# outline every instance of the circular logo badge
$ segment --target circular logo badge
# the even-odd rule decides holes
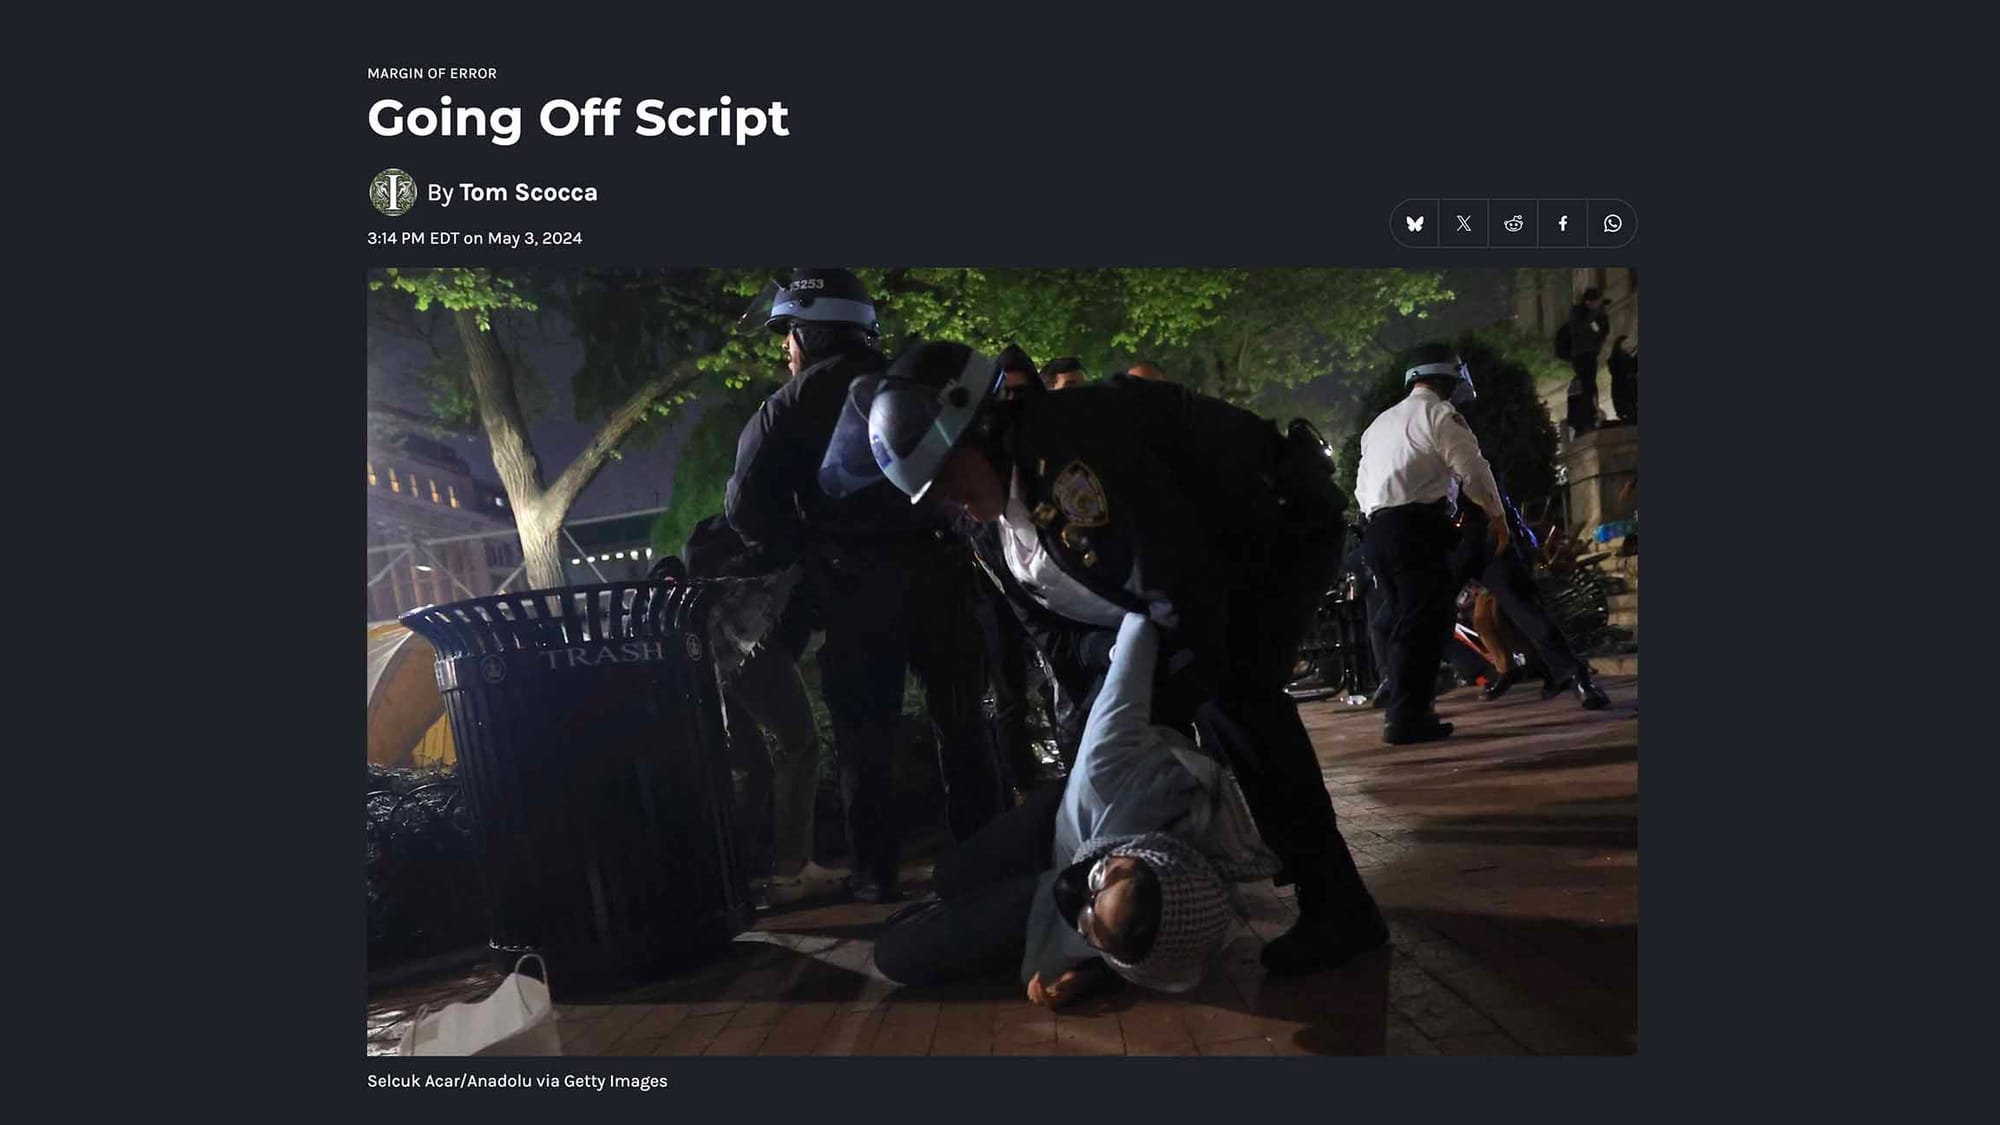
[[[483,657],[480,663],[481,672],[488,683],[498,683],[504,680],[507,674],[507,663],[505,657],[497,653],[492,653]]]
[[[417,197],[417,185],[409,173],[397,168],[390,168],[379,173],[371,180],[369,194],[371,204],[382,214],[394,217],[402,215],[413,207]]]
[[[703,647],[699,637],[693,633],[685,634],[685,650],[689,659],[698,663],[702,659]]]

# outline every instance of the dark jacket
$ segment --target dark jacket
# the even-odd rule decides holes
[[[1264,583],[1287,522],[1303,518],[1337,521],[1342,503],[1322,459],[1316,471],[1333,497],[1298,482],[1290,446],[1268,419],[1179,386],[1118,375],[1092,386],[1021,398],[998,407],[1012,411],[1006,438],[1041,544],[1063,571],[1106,600],[1155,620],[1167,629],[1162,669],[1185,676],[1191,691],[1205,693],[1220,681],[1229,600]],[[1028,599],[1016,584],[1010,592],[1017,602]]]
[[[1072,698],[1086,698],[1093,679],[1107,670],[1114,631],[1083,625],[1054,614],[1027,594],[1006,564],[999,524],[976,526],[967,537],[985,580],[997,586],[1034,648],[1047,660],[1051,674]]]
[[[1587,358],[1595,356],[1602,348],[1609,328],[1608,315],[1601,311],[1593,315],[1587,305],[1579,303],[1572,307],[1569,319],[1570,339],[1570,353],[1573,358]]]
[[[862,555],[919,539],[933,540],[939,521],[928,509],[911,505],[907,497],[885,480],[843,499],[828,498],[819,487],[818,471],[854,378],[883,371],[885,364],[878,352],[856,350],[817,361],[799,372],[763,403],[740,435],[735,470],[726,487],[724,512],[730,525],[752,545],[790,562],[814,551],[839,555]]]
[[[1480,579],[1491,557],[1489,517],[1477,504],[1460,505],[1459,520],[1459,541],[1453,557],[1453,567],[1455,588]],[[1531,573],[1537,556],[1538,540],[1512,500],[1503,490],[1500,498],[1507,514],[1510,539],[1507,552],[1514,564]]]
[[[1636,423],[1638,412],[1638,376],[1639,358],[1637,354],[1621,350],[1615,343],[1608,359],[1608,367],[1611,374],[1611,394],[1613,406],[1621,420],[1628,423]]]

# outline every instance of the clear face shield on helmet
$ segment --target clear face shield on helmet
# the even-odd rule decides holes
[[[984,401],[995,392],[1002,378],[990,357],[972,350],[963,368],[944,386],[935,388],[907,379],[867,375],[854,380],[819,470],[819,486],[827,496],[840,499],[887,478],[916,503],[925,495],[951,449],[966,432]]]
[[[883,474],[871,447],[868,430],[868,421],[875,398],[885,380],[880,375],[864,375],[853,380],[818,472],[818,479],[823,494],[834,499],[842,499],[884,480]]]
[[[763,335],[774,330],[768,326],[773,307],[784,291],[784,283],[776,280],[771,280],[753,297],[735,323],[733,331],[739,336],[754,337]]]
[[[1453,406],[1465,406],[1476,400],[1476,392],[1468,369],[1462,360],[1420,364],[1407,369],[1405,376],[1405,386],[1411,386],[1420,379],[1432,379],[1452,377],[1456,380],[1448,399]]]

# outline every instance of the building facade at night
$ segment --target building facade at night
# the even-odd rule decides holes
[[[475,478],[465,460],[447,445],[411,433],[373,437],[367,447],[367,615],[370,623],[394,620],[411,609],[525,588],[523,558],[514,521],[501,488]],[[660,508],[566,521],[561,549],[565,585],[634,580],[645,577],[655,558],[648,536]]]
[[[476,479],[464,459],[443,443],[412,434],[372,435],[367,448],[368,620],[392,620],[415,607],[492,594],[522,560],[511,512],[500,487]]]

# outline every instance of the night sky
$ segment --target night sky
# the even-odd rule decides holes
[[[574,421],[569,380],[581,361],[581,347],[561,321],[551,316],[545,325],[524,335],[524,351],[549,391],[547,405],[531,422],[531,438],[542,464],[544,481],[553,481],[594,435],[597,424]],[[683,409],[686,416],[667,425],[657,441],[642,448],[627,442],[621,460],[609,461],[571,507],[570,518],[585,518],[664,506],[670,499],[679,439],[698,414],[699,402]],[[429,361],[430,351],[422,342],[382,330],[371,321],[367,332],[368,401],[424,412],[424,391],[414,376]],[[462,453],[475,477],[499,487],[486,440],[446,434],[441,439]],[[457,347],[456,336],[445,326],[436,335],[440,347]]]

